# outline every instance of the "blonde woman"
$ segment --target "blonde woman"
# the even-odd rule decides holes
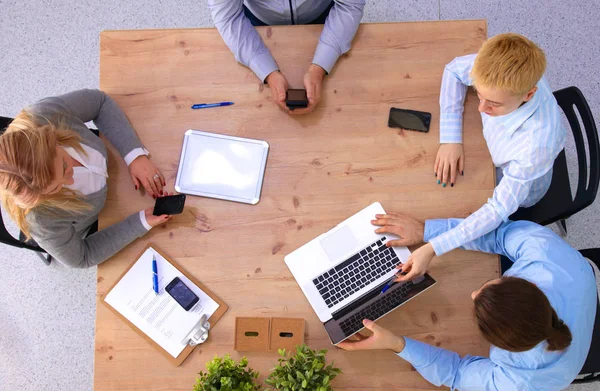
[[[105,203],[107,191],[107,152],[103,141],[86,127],[85,122],[93,121],[100,131],[118,151],[128,165],[133,185],[137,191],[142,185],[148,193],[155,198],[163,195],[164,177],[152,162],[123,112],[109,96],[99,90],[80,90],[57,97],[46,98],[19,113],[0,137],[0,194],[3,206],[24,234],[32,239],[55,259],[68,266],[78,268],[87,268],[105,261],[134,240],[148,232],[151,228],[168,220],[171,216],[152,216],[152,207],[135,213],[122,221],[86,237],[91,226],[96,220]]]

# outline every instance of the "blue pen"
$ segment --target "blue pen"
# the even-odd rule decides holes
[[[234,102],[230,102],[232,101],[228,102],[210,103],[206,104],[208,103],[195,104],[191,106],[191,109],[198,109],[216,107],[229,106],[234,104]]]
[[[158,278],[157,269],[157,265],[155,255],[153,255],[152,269],[153,271],[153,289],[156,294],[160,293],[159,292]]]
[[[397,277],[395,274],[388,282],[384,287],[381,292],[380,295],[384,294],[393,284],[394,286],[395,280]]]

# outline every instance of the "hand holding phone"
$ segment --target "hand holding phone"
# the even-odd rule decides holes
[[[185,204],[186,196],[185,194],[180,194],[178,195],[171,195],[157,198],[155,204],[153,215],[157,216],[164,215],[171,215],[178,214],[182,213]]]
[[[305,89],[288,89],[286,93],[286,106],[291,110],[298,108],[304,108],[308,107],[308,100],[307,93]]]

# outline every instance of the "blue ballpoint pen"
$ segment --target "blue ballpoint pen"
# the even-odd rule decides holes
[[[160,293],[159,292],[158,279],[157,269],[157,265],[155,255],[153,255],[152,269],[153,271],[153,289],[156,294]]]
[[[384,294],[395,282],[395,280],[397,277],[395,274],[388,282],[384,287],[381,292],[380,295]]]
[[[191,106],[191,109],[198,109],[215,107],[219,107],[232,105],[235,103],[233,102],[220,102],[218,103],[207,103],[195,104]]]

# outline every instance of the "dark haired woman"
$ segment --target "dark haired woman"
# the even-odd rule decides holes
[[[496,230],[464,246],[465,249],[505,255],[515,262],[504,276],[484,283],[481,288],[473,293],[474,311],[479,330],[492,345],[489,358],[466,355],[462,358],[456,353],[407,338],[399,337],[368,320],[364,321],[365,327],[374,332],[369,338],[358,335],[353,341],[343,342],[337,346],[349,350],[376,349],[390,349],[410,363],[428,381],[438,386],[445,385],[454,390],[518,390],[545,391],[565,389],[575,378],[585,362],[590,346],[598,297],[594,271],[585,258],[550,230],[530,222],[505,222]],[[430,220],[423,224],[413,219],[399,215],[378,215],[372,224],[383,226],[375,231],[395,234],[403,238],[391,245],[410,245],[429,240],[458,225],[461,219]],[[398,269],[409,274],[398,279],[413,278],[410,265],[400,265]]]

